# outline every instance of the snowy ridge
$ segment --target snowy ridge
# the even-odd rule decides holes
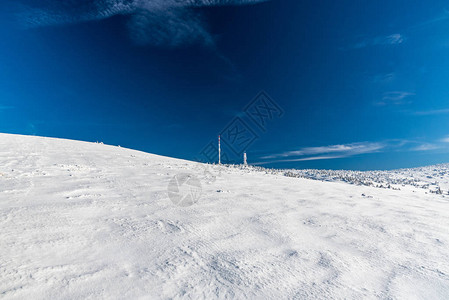
[[[449,164],[440,164],[431,166],[406,169],[401,169],[389,171],[361,171],[339,170],[315,170],[311,169],[305,170],[287,170],[283,173],[287,176],[292,177],[306,178],[325,181],[335,181],[344,182],[352,184],[370,186],[382,188],[400,189],[406,187],[412,187],[426,190],[430,193],[443,194],[449,195]]]
[[[430,166],[414,168],[409,168],[386,171],[379,170],[373,171],[334,170],[312,169],[273,169],[255,166],[231,165],[224,165],[228,168],[234,168],[251,171],[296,178],[303,178],[321,181],[332,182],[340,182],[357,185],[397,190],[406,189],[411,189],[417,192],[431,193],[441,195],[449,195],[449,164],[439,164]]]
[[[0,297],[6,299],[125,299],[143,298],[158,299],[288,299],[359,298],[402,299],[447,299],[449,295],[449,202],[447,197],[428,193],[412,186],[398,190],[377,188],[370,186],[287,177],[282,171],[235,167],[221,168],[100,144],[57,139],[0,134]],[[201,182],[201,197],[196,204],[188,207],[175,206],[169,198],[167,188],[173,177],[186,172]],[[434,181],[438,178],[425,178],[439,172],[437,167],[401,171],[398,178],[410,172],[411,178]]]

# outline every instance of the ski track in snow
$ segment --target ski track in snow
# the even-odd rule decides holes
[[[154,299],[331,299],[449,299],[449,200],[447,196],[415,192],[410,189],[395,190],[289,177],[246,169],[222,167],[220,175],[213,168],[209,172],[218,176],[212,181],[204,173],[210,166],[101,144],[27,136],[0,134],[0,299],[129,299],[143,297]],[[191,207],[177,207],[168,199],[167,188],[171,178],[180,173],[190,173],[201,179],[202,197]]]

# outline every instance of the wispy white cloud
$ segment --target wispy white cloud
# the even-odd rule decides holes
[[[441,139],[439,140],[444,143],[449,143],[449,136],[447,136]]]
[[[361,143],[355,143],[347,144],[333,145],[318,147],[309,147],[303,148],[299,150],[280,153],[263,157],[260,159],[265,159],[286,158],[302,156],[311,156],[306,158],[296,158],[295,161],[319,159],[341,158],[361,154],[377,152],[385,147],[385,145],[381,143],[373,143],[363,142]],[[321,156],[325,154],[333,154],[331,155]]]
[[[266,161],[262,161],[254,163],[251,164],[254,165],[261,165],[277,163],[296,162],[306,161],[323,160],[327,160],[334,159],[343,158],[346,156],[334,155],[330,155],[324,156],[318,156],[302,158],[288,159],[282,159]]]
[[[260,157],[260,162],[255,163],[255,165],[289,162],[295,162],[319,160],[341,159],[358,155],[383,152],[430,151],[446,148],[441,142],[449,143],[449,136],[444,138],[433,142],[424,142],[416,140],[407,140],[401,139],[391,140],[387,140],[380,142],[363,142],[315,147],[307,147],[293,151],[289,151],[271,155]]]
[[[387,92],[383,94],[382,100],[375,103],[376,105],[380,105],[381,106],[393,104],[394,105],[400,105],[405,104],[410,102],[405,100],[410,97],[415,95],[415,93],[403,91],[393,91],[391,92]]]
[[[19,18],[26,26],[32,27],[76,23],[104,19],[117,15],[127,15],[131,18],[128,24],[131,37],[138,43],[147,43],[157,45],[176,46],[189,43],[202,43],[208,45],[213,44],[213,39],[206,26],[200,13],[192,9],[200,7],[234,5],[246,5],[264,2],[269,0],[82,0],[66,0],[62,1],[54,0],[43,0],[34,2],[24,2],[21,11],[17,14]]]
[[[378,43],[376,44],[393,45],[401,44],[405,41],[405,37],[401,34],[396,33],[398,34],[393,34],[380,39],[380,40],[375,41]]]
[[[440,22],[449,20],[449,12],[446,8],[442,13],[432,18],[420,23],[413,26],[409,29],[419,29],[431,26]]]
[[[439,139],[428,142],[410,141],[410,145],[415,145],[408,150],[412,151],[430,151],[448,149],[448,147],[447,143],[449,143],[449,135],[446,136]]]
[[[419,111],[413,112],[414,115],[421,115],[419,116],[431,115],[448,114],[449,112],[449,108],[445,109],[439,109],[435,110]]]
[[[436,150],[441,148],[441,146],[434,144],[430,144],[426,143],[417,146],[410,149],[412,151],[427,151]]]
[[[372,82],[375,83],[380,83],[384,84],[386,83],[390,83],[395,80],[395,79],[397,75],[393,72],[389,73],[386,73],[374,75],[372,78]]]
[[[356,42],[353,42],[349,45],[342,48],[343,50],[360,49],[368,47],[386,45],[398,45],[403,43],[406,41],[406,37],[403,34],[397,33],[385,36],[371,37],[367,37],[363,38]]]

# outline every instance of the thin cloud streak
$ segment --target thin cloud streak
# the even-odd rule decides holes
[[[260,165],[277,163],[321,160],[340,159],[359,155],[391,151],[397,152],[398,151],[431,151],[446,148],[441,143],[449,143],[449,136],[448,136],[433,143],[423,143],[418,141],[406,140],[391,140],[380,142],[363,142],[346,144],[332,145],[320,147],[306,147],[296,151],[290,151],[262,157],[259,159],[267,161],[259,161],[253,165]]]
[[[421,116],[432,115],[448,114],[449,113],[449,109],[439,109],[437,110],[419,111],[412,113],[415,115]]]
[[[411,149],[411,151],[428,151],[441,149],[441,146],[440,146],[433,144],[422,144],[418,146]]]
[[[358,154],[371,153],[376,152],[386,147],[386,145],[379,143],[352,143],[350,144],[332,145],[328,146],[318,147],[308,147],[295,151],[290,151],[278,154],[263,157],[260,159],[290,158],[289,157],[312,155],[320,155],[325,154],[338,153],[338,155],[332,155],[331,158],[338,158],[356,155]],[[312,156],[307,158],[297,158],[303,160],[312,160]]]
[[[353,50],[376,46],[397,45],[404,43],[406,40],[405,36],[399,33],[395,33],[387,36],[380,36],[372,38],[365,38],[361,40],[346,47],[343,47],[342,50]]]
[[[410,97],[415,95],[416,94],[412,92],[402,91],[393,91],[391,92],[387,92],[383,94],[382,100],[375,103],[376,105],[383,106],[391,104],[396,105],[400,105],[410,103],[410,101],[406,101],[406,99]]]
[[[447,137],[442,138],[440,141],[444,143],[449,143],[449,136],[445,136]]]
[[[411,27],[409,28],[413,30],[416,29],[420,29],[426,27],[431,26],[437,23],[444,21],[449,20],[449,11],[446,9],[445,9],[442,14],[433,18],[418,24]]]
[[[292,159],[276,160],[263,162],[259,162],[253,163],[253,165],[257,165],[270,164],[277,163],[294,162],[309,161],[320,160],[324,160],[333,159],[344,158],[348,156],[339,155],[335,155],[333,156],[319,156],[303,158]]]
[[[23,9],[16,15],[26,27],[35,27],[77,23],[104,19],[119,15],[129,16],[128,28],[132,39],[139,44],[151,44],[159,46],[166,46],[175,47],[185,44],[199,43],[210,46],[214,44],[213,38],[208,30],[201,14],[191,9],[212,6],[226,6],[249,5],[269,1],[267,0],[88,0],[84,1],[74,0],[56,1],[46,0],[32,6],[22,5]]]

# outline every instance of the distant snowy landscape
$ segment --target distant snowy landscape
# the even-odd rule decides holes
[[[210,165],[159,156],[104,144],[29,136],[0,134],[0,299],[133,299],[141,297],[153,299],[449,299],[449,164],[389,171],[274,170],[247,166],[224,166]]]

